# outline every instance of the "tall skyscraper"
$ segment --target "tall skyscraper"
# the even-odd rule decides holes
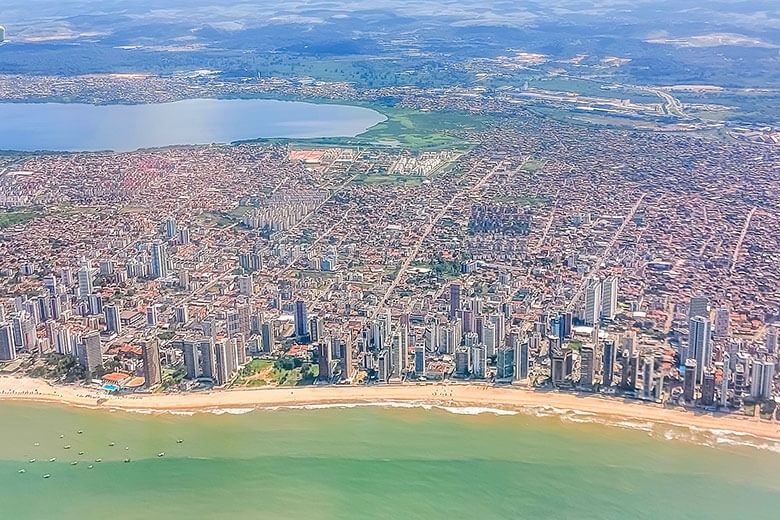
[[[158,305],[153,304],[146,307],[146,321],[147,327],[153,327],[157,326],[158,318]]]
[[[617,313],[618,285],[618,278],[615,276],[609,276],[604,280],[602,285],[601,306],[601,317],[610,320],[614,319]]]
[[[515,380],[524,380],[528,379],[530,366],[529,343],[525,340],[515,348],[515,355],[516,359],[515,364]]]
[[[753,366],[751,379],[750,394],[753,399],[758,400],[766,400],[771,398],[773,393],[773,381],[775,370],[774,362],[768,361],[753,360]]]
[[[585,386],[592,386],[594,382],[595,368],[595,355],[594,348],[589,345],[583,345],[580,350],[580,385]]]
[[[730,354],[726,353],[723,355],[722,368],[722,376],[720,388],[720,393],[719,404],[721,408],[725,408],[728,406],[729,388],[729,383],[731,374],[730,359]]]
[[[8,361],[16,359],[16,352],[13,335],[13,328],[11,324],[3,322],[4,323],[0,323],[0,361]]]
[[[262,349],[264,353],[269,353],[272,351],[274,343],[274,338],[273,329],[270,323],[263,323],[261,327],[262,345]]]
[[[77,278],[78,296],[81,298],[86,298],[93,293],[92,273],[91,269],[87,266],[83,266],[78,270],[77,274]]]
[[[725,307],[720,307],[715,312],[714,335],[718,337],[727,337],[729,333],[730,325],[730,310]]]
[[[585,304],[583,320],[586,325],[594,325],[598,324],[600,318],[601,310],[602,285],[598,278],[591,278],[587,283],[585,290]]]
[[[769,354],[775,354],[778,349],[778,329],[777,325],[771,325],[767,327],[767,332],[765,342],[766,349]]]
[[[143,368],[146,388],[154,387],[162,383],[159,344],[157,339],[153,338],[141,343],[142,355],[144,366]]]
[[[251,276],[238,276],[236,279],[239,294],[250,297],[253,296],[253,285]]]
[[[602,384],[607,387],[612,386],[616,359],[616,348],[614,340],[609,340],[604,343],[602,373]]]
[[[497,371],[496,375],[497,379],[509,380],[514,377],[515,349],[504,346],[498,349],[496,361]]]
[[[710,315],[709,298],[705,296],[695,296],[691,297],[689,305],[689,315],[688,313],[689,320],[695,317],[701,317],[705,318],[709,320]]]
[[[322,381],[329,382],[331,378],[331,372],[330,368],[331,358],[331,347],[328,341],[323,341],[318,346],[318,357],[319,379]]]
[[[482,378],[486,377],[487,367],[487,358],[485,349],[482,344],[478,344],[471,347],[472,367],[472,371],[475,378]]]
[[[102,349],[99,331],[93,330],[82,334],[82,344],[79,349],[78,362],[90,373],[94,372],[97,367],[102,364]]]
[[[450,319],[454,319],[461,307],[461,285],[452,283],[450,286],[450,302],[449,315]]]
[[[415,361],[414,366],[415,374],[419,376],[421,375],[425,375],[426,371],[425,354],[425,345],[417,345],[415,348]]]
[[[120,315],[120,311],[118,307],[114,305],[107,305],[103,307],[103,308],[106,325],[106,330],[120,335],[122,331],[122,327]]]
[[[164,278],[168,276],[168,258],[167,247],[166,243],[156,242],[151,247],[151,268],[150,273],[152,278]]]
[[[698,384],[702,384],[704,370],[710,366],[712,358],[711,333],[711,324],[708,318],[700,316],[696,316],[690,319],[689,326],[689,342],[688,357],[695,359],[697,363],[697,369],[696,380]]]
[[[645,399],[649,399],[653,396],[652,392],[654,377],[654,361],[652,355],[644,358],[642,370],[643,374],[643,394],[642,394]]]
[[[694,359],[689,359],[685,361],[683,391],[683,397],[686,402],[693,402],[695,395],[695,389],[697,382],[697,361]]]
[[[702,406],[713,406],[715,403],[715,372],[711,369],[706,369],[703,376],[703,380],[701,388],[701,397],[700,402]]]
[[[295,302],[294,319],[295,336],[305,341],[309,336],[307,313],[306,304],[303,300],[298,300]]]
[[[167,240],[170,240],[177,236],[177,222],[173,219],[167,219],[164,226],[165,228],[165,236]]]

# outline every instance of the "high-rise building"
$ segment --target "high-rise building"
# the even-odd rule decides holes
[[[426,350],[424,345],[417,345],[415,348],[415,361],[414,366],[415,374],[419,376],[426,374],[426,369],[425,356]]]
[[[251,276],[238,276],[236,279],[239,294],[249,297],[253,296],[253,285]]]
[[[615,276],[609,276],[604,280],[602,285],[601,306],[601,317],[605,319],[612,320],[614,319],[617,313],[618,285],[618,278]]]
[[[461,286],[458,284],[450,284],[450,302],[449,315],[450,319],[454,319],[457,315],[461,307]]]
[[[485,349],[482,344],[478,344],[471,347],[472,367],[472,371],[475,378],[482,378],[486,377],[487,367],[487,358]]]
[[[295,302],[294,321],[295,336],[302,341],[306,341],[309,336],[307,313],[306,303],[302,300],[298,300]]]
[[[43,284],[44,288],[48,291],[50,296],[56,296],[57,292],[57,282],[55,274],[50,274],[43,277]]]
[[[99,330],[92,330],[82,334],[82,344],[79,349],[78,362],[90,373],[94,372],[96,368],[102,364],[102,349]]]
[[[597,278],[591,278],[587,283],[585,290],[585,305],[583,318],[583,322],[587,325],[595,325],[599,323],[601,311],[602,286],[601,281]]]
[[[701,388],[701,395],[700,402],[702,406],[713,406],[715,403],[715,372],[711,369],[706,369],[703,376],[703,380]]]
[[[723,355],[722,366],[722,377],[720,387],[720,393],[719,404],[721,408],[725,408],[728,406],[729,390],[729,384],[731,372],[730,361],[730,354],[726,353]]]
[[[704,370],[710,366],[712,358],[711,333],[711,324],[708,318],[700,316],[696,316],[690,319],[689,332],[689,342],[688,357],[695,359],[697,363],[697,372],[696,379],[698,384],[702,384]]]
[[[144,365],[143,369],[145,381],[145,387],[150,388],[158,385],[162,382],[159,343],[157,339],[153,338],[141,343],[142,355]]]
[[[174,314],[175,322],[179,324],[186,324],[189,320],[188,304],[183,304],[174,308]]]
[[[265,353],[269,353],[272,351],[274,343],[274,336],[273,329],[270,323],[263,323],[261,327],[262,345],[262,351]]]
[[[92,270],[87,266],[82,266],[77,272],[77,276],[78,296],[83,299],[87,297],[93,293]]]
[[[508,380],[514,377],[515,349],[504,346],[497,349],[496,361],[497,371],[496,375],[497,379]]]
[[[649,356],[644,358],[642,371],[643,373],[643,394],[642,394],[645,399],[649,399],[653,397],[652,391],[654,378],[654,362],[653,357]]]
[[[552,361],[551,374],[552,384],[556,386],[563,384],[569,380],[571,373],[570,369],[571,363],[572,353],[571,349],[565,348],[557,350],[552,356]]]
[[[770,355],[776,353],[778,349],[778,329],[777,325],[771,325],[767,327],[767,332],[765,342],[765,344],[767,351]]]
[[[16,359],[16,350],[13,335],[13,328],[11,324],[3,322],[4,323],[0,323],[0,361],[8,361]]]
[[[455,375],[458,377],[467,377],[471,372],[471,349],[467,347],[458,347],[455,352]]]
[[[153,304],[146,307],[146,321],[147,327],[156,327],[158,322],[158,305]]]
[[[616,359],[616,348],[614,340],[609,340],[604,343],[602,366],[602,384],[607,387],[612,386]]]
[[[173,219],[167,219],[164,224],[165,230],[165,236],[167,240],[170,240],[177,236],[177,222]]]
[[[702,317],[709,320],[710,314],[709,298],[705,296],[695,296],[690,298],[689,309],[689,315],[688,313],[689,320],[695,317]]]
[[[685,361],[683,388],[683,399],[687,402],[693,402],[695,397],[695,390],[697,382],[697,361],[694,359],[689,359]]]
[[[119,308],[115,305],[107,305],[103,307],[103,308],[106,325],[106,329],[108,332],[112,332],[120,335],[122,331],[122,327]]]
[[[341,363],[341,378],[344,380],[351,380],[353,373],[353,350],[351,338],[348,337],[344,340],[340,340],[340,352],[339,356]]]
[[[323,341],[317,345],[319,376],[320,381],[330,382],[331,377],[331,372],[330,368],[331,360],[331,348],[328,341]]]
[[[387,382],[390,377],[390,366],[389,353],[386,349],[379,352],[377,360],[377,377],[380,382]]]
[[[151,245],[151,266],[150,273],[152,278],[164,278],[168,276],[168,255],[166,243],[156,242]]]
[[[758,400],[766,400],[771,398],[773,393],[773,381],[775,370],[774,362],[770,361],[766,361],[754,360],[751,379],[750,394],[753,399]]]
[[[593,346],[587,345],[583,345],[580,350],[580,385],[585,386],[592,386],[594,382],[595,370],[595,352]]]
[[[529,378],[530,364],[529,342],[525,341],[515,346],[515,380],[525,380]]]
[[[714,334],[715,336],[723,338],[728,336],[730,327],[730,310],[725,307],[721,307],[715,311]]]

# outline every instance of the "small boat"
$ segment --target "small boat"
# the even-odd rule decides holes
[[[93,465],[89,465],[88,468],[89,469],[93,469],[94,466]]]
[[[49,462],[54,462],[57,460],[55,459],[57,458],[53,457],[49,459]]]
[[[130,461],[130,459],[129,458],[125,458],[123,462],[125,463],[129,463]]]
[[[41,443],[38,442],[34,443],[34,446],[40,446],[40,444]]]
[[[103,459],[99,458],[95,460],[95,462],[100,463],[103,461],[101,460]]]
[[[64,436],[62,433],[59,437],[60,439],[64,438]]]
[[[115,444],[114,442],[110,442],[108,446],[112,447],[116,445]]]
[[[78,434],[83,434],[83,431],[82,430],[78,430],[77,433]]]
[[[30,459],[29,462],[30,463],[35,463],[36,461],[36,459],[32,458],[34,459]]]
[[[158,457],[163,457],[165,456],[165,452],[160,452],[159,454],[158,452]]]
[[[17,472],[20,473],[26,473],[26,470],[25,469],[21,469]]]
[[[71,465],[75,465],[74,466],[78,464],[78,461],[73,461],[72,460]]]
[[[129,451],[129,447],[125,447],[126,452],[128,449]]]
[[[66,450],[71,449],[71,446],[70,445],[66,445],[62,448]]]
[[[45,479],[47,479],[51,477],[51,474],[44,474],[43,477]]]
[[[179,444],[183,443],[183,439],[178,439],[177,442]]]
[[[79,451],[78,454],[80,455],[84,455],[85,452],[83,451]]]

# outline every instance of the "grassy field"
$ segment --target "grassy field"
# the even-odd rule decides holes
[[[361,185],[394,185],[417,186],[421,185],[426,179],[426,177],[416,176],[388,175],[358,175],[353,181],[354,184]]]
[[[455,149],[467,151],[476,144],[465,140],[457,135],[459,133],[482,130],[494,119],[490,116],[479,115],[455,111],[422,111],[381,106],[367,103],[353,103],[357,105],[376,110],[386,116],[387,120],[376,125],[356,137],[301,139],[260,139],[246,142],[258,142],[284,144],[289,144],[299,148],[315,148],[331,146],[395,147],[419,151],[433,151]]]
[[[296,366],[292,358],[283,358],[282,360],[258,359],[253,359],[240,373],[233,386],[253,387],[270,386],[299,386],[313,383],[318,374],[318,366],[314,364],[308,364],[304,363],[300,366]]]
[[[40,215],[40,211],[28,210],[13,210],[0,212],[0,229],[8,228],[12,226],[24,224],[34,219]]]

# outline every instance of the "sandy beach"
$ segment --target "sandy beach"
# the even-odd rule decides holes
[[[160,411],[194,411],[224,408],[239,408],[368,403],[412,403],[445,406],[478,407],[531,413],[544,407],[558,410],[573,411],[617,419],[677,425],[710,430],[727,430],[780,441],[780,423],[733,415],[708,414],[669,408],[656,404],[605,397],[599,395],[533,391],[516,387],[498,387],[482,384],[423,384],[356,386],[319,386],[223,390],[209,392],[112,396],[103,392],[78,386],[55,386],[41,379],[10,377],[0,377],[0,400],[46,402],[93,408]]]

